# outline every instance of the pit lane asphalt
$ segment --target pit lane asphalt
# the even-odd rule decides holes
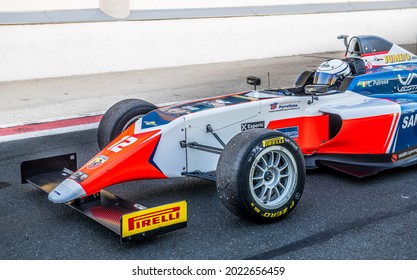
[[[150,180],[133,182],[110,187],[109,190],[123,198],[150,207],[185,199],[188,203],[188,227],[143,241],[119,244],[117,235],[64,205],[55,205],[47,200],[46,194],[32,186],[20,183],[20,163],[26,160],[74,152],[78,154],[79,166],[90,159],[98,150],[96,142],[96,129],[79,132],[1,143],[0,148],[0,213],[0,259],[49,259],[201,259],[417,259],[417,249],[415,242],[417,235],[417,167],[393,170],[365,179],[359,179],[328,169],[309,171],[303,196],[294,211],[284,220],[274,224],[262,225],[246,222],[234,216],[220,202],[214,184],[203,180],[189,178],[169,180]],[[240,81],[232,80],[216,85],[216,95],[235,92],[245,85]],[[314,61],[306,60],[306,66],[312,67],[323,59],[318,56]],[[211,88],[206,84],[201,91],[207,91]],[[260,73],[255,69],[251,74]],[[192,92],[195,88],[185,89]],[[288,70],[284,68],[275,72]]]
[[[110,187],[111,191],[124,198],[148,206],[153,206],[186,199],[188,203],[188,227],[143,241],[120,244],[117,235],[64,205],[56,205],[48,201],[45,193],[27,184],[20,184],[19,164],[24,160],[72,152],[78,152],[80,165],[98,151],[95,130],[3,143],[0,150],[3,159],[0,164],[2,172],[0,187],[1,205],[0,222],[1,226],[0,259],[156,259],[160,260],[173,259],[375,259],[417,259],[417,249],[415,242],[417,235],[417,167],[389,171],[366,179],[359,179],[327,169],[308,171],[304,194],[294,211],[284,220],[274,224],[262,225],[246,222],[234,216],[220,202],[214,184],[200,179],[184,179],[139,181]]]

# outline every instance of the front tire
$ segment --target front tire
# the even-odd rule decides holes
[[[282,219],[293,210],[301,197],[304,187],[306,170],[303,156],[297,144],[289,137],[279,132],[261,129],[255,129],[242,132],[231,139],[224,149],[219,160],[216,173],[216,182],[221,201],[232,212],[238,216],[251,221],[263,223],[273,222]]]
[[[157,108],[158,107],[146,101],[138,99],[126,99],[118,102],[110,107],[106,112],[101,120],[99,124],[97,136],[98,145],[101,151],[105,147],[114,139],[119,135],[132,124],[144,115]]]

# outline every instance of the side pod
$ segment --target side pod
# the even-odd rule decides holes
[[[104,226],[119,235],[121,243],[135,239],[142,239],[182,228],[187,227],[187,205],[186,201],[182,201],[151,208],[147,208],[141,205],[132,203],[121,198],[103,189],[100,192],[64,203],[69,207],[76,210]],[[22,183],[29,183],[48,193],[64,180],[71,177],[77,167],[76,153],[26,161],[21,163],[21,171]]]

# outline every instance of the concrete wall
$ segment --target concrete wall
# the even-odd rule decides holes
[[[358,35],[363,34],[379,35],[399,44],[415,43],[417,31],[417,9],[400,9],[394,10],[330,13],[222,18],[190,19],[145,21],[122,21],[87,23],[48,24],[34,25],[0,25],[0,81],[23,80],[143,69],[275,57],[329,51],[343,50],[343,43],[335,37],[340,34]],[[150,1],[143,1],[155,8],[168,0]],[[285,1],[260,0],[256,3],[294,2],[303,0]],[[238,0],[212,0],[218,6],[222,2],[238,3]],[[90,5],[93,1],[82,0],[69,2],[82,2]],[[13,3],[21,1],[35,2],[35,0],[14,0]],[[185,0],[171,0],[185,5]],[[208,1],[194,0],[194,5]],[[248,0],[239,0],[239,3],[248,3]],[[59,0],[63,3],[69,1]],[[3,5],[5,0],[0,0]]]
[[[179,0],[130,0],[130,7],[133,9],[170,9],[193,8],[222,7],[256,6],[271,5],[300,4],[323,3],[329,3],[346,2],[342,0],[258,0]],[[0,0],[0,11],[32,11],[55,10],[78,9],[90,9],[99,7],[99,0]],[[363,2],[363,0],[351,0],[348,2]],[[367,2],[376,1],[381,1],[379,0],[367,0]]]
[[[208,0],[141,0],[130,0],[130,5],[132,9],[164,9],[187,8],[195,8],[218,7],[231,7],[254,6],[274,5],[299,4],[327,3],[347,2],[342,0],[274,0]],[[364,0],[351,0],[348,2],[364,2]],[[367,0],[367,2],[379,1],[381,0]]]
[[[19,12],[32,11],[55,10],[80,9],[90,9],[99,7],[99,0],[0,0],[0,11],[9,12]]]

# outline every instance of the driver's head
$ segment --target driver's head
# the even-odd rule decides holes
[[[334,59],[324,62],[320,65],[315,73],[313,83],[316,84],[323,85],[334,86],[338,87],[346,76],[351,75],[351,71],[349,65],[345,62],[341,60],[337,59]]]

